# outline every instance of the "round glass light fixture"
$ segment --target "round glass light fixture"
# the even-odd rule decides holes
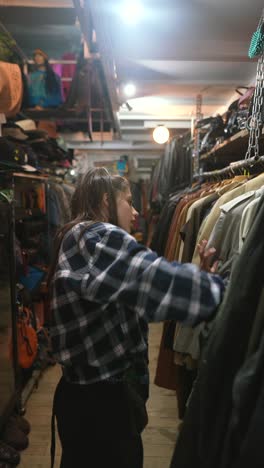
[[[170,135],[169,131],[165,126],[161,125],[160,125],[156,127],[153,132],[153,138],[156,143],[161,144],[165,144],[169,139]]]
[[[124,87],[124,93],[127,97],[131,97],[135,95],[136,91],[136,86],[132,83],[127,83]]]
[[[123,21],[127,24],[133,25],[139,22],[143,15],[143,7],[142,3],[138,0],[126,0],[120,8],[120,15]]]

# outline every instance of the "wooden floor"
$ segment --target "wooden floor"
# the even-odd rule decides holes
[[[158,387],[151,383],[150,394],[150,398],[148,403],[149,423],[143,434],[145,459],[144,468],[168,468],[177,436],[179,421],[177,417],[177,406],[175,393]],[[49,369],[44,373],[39,383],[38,389],[33,392],[27,405],[27,410],[26,417],[30,422],[32,426],[29,448],[23,453],[20,468],[50,468],[50,458],[49,454],[50,444],[50,425],[52,401],[55,388],[60,377],[60,368],[57,366]],[[151,325],[150,332],[150,366],[151,382],[152,382],[156,367],[157,359],[162,327],[160,324]],[[56,440],[56,461],[55,468],[59,468],[60,452],[59,440],[57,435]]]

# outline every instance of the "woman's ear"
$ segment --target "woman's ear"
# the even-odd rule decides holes
[[[107,193],[104,193],[102,201],[104,206],[108,208],[109,208],[109,198]]]
[[[107,193],[104,193],[102,200],[102,208],[103,222],[109,222],[109,198]]]

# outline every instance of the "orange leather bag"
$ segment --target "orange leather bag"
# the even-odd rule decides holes
[[[17,324],[17,336],[18,356],[18,360],[19,364],[22,368],[27,369],[32,366],[37,355],[38,347],[37,333],[34,328],[30,325],[31,311],[27,308],[23,306],[23,311],[18,319]]]

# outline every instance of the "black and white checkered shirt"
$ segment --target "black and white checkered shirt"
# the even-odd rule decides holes
[[[53,323],[51,329],[52,343],[55,357],[62,366],[65,378],[73,383],[86,384],[112,378],[133,365],[141,382],[146,383],[148,378],[147,357],[148,323],[173,319],[194,325],[211,316],[220,302],[224,289],[221,278],[199,270],[197,266],[189,264],[170,263],[153,252],[136,242],[134,238],[118,227],[104,223],[97,223],[84,230],[85,223],[80,223],[70,230],[64,237],[54,278],[52,306]]]

